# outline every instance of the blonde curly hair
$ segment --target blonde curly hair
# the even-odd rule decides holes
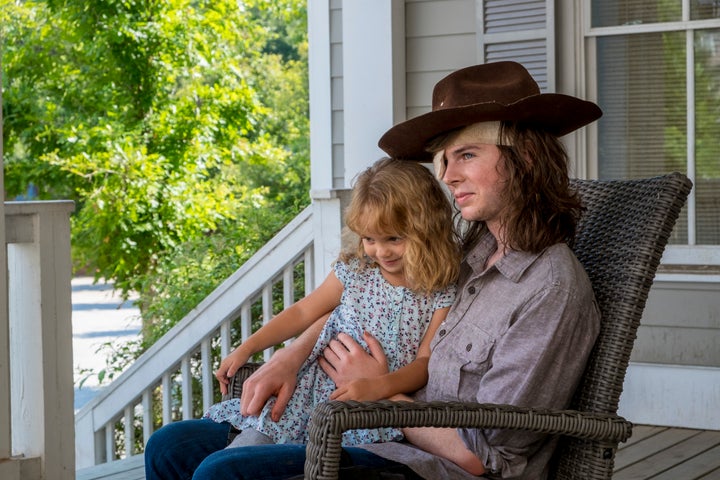
[[[454,229],[452,207],[441,185],[429,170],[419,163],[411,161],[382,158],[358,176],[353,188],[351,201],[345,212],[347,227],[359,236],[354,250],[343,254],[340,259],[347,261],[353,257],[361,259],[360,265],[364,267],[372,265],[365,255],[361,237],[369,232],[373,232],[405,238],[406,250],[404,254],[404,274],[412,290],[426,294],[446,288],[457,280],[460,260],[460,245]]]

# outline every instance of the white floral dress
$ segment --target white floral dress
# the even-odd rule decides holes
[[[278,422],[271,421],[270,412],[276,398],[269,399],[259,416],[244,416],[240,414],[240,399],[233,399],[213,405],[204,416],[217,422],[228,422],[240,430],[253,428],[267,435],[276,443],[306,444],[308,440],[307,428],[311,412],[317,404],[327,401],[336,387],[334,383],[320,367],[316,361],[330,341],[341,332],[348,334],[369,351],[362,337],[363,331],[368,331],[381,343],[387,357],[389,370],[394,371],[415,359],[418,348],[435,310],[449,306],[454,302],[455,286],[428,296],[419,295],[404,287],[393,286],[387,282],[377,267],[359,269],[359,260],[355,259],[348,264],[339,261],[334,264],[334,272],[344,287],[340,305],[331,313],[309,357],[299,371],[297,386],[284,413]],[[398,440],[403,437],[399,429],[384,428],[368,430],[355,430],[344,432],[343,445],[347,446],[361,444]]]

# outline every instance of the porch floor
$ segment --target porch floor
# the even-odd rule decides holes
[[[612,480],[679,480],[720,480],[720,431],[701,430],[640,425],[634,425],[632,436],[626,443],[621,445],[616,455],[616,467]]]
[[[640,425],[634,425],[632,437],[625,443],[621,445],[616,455],[616,470],[612,480],[720,480],[720,431],[701,430]],[[77,471],[76,480],[144,480],[142,454],[126,460],[121,460],[100,466]]]

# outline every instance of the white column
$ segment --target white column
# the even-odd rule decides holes
[[[74,207],[73,202],[7,202],[5,206],[6,236],[8,263],[8,303],[11,373],[10,385],[11,409],[10,431],[13,456],[40,457],[42,478],[49,480],[72,480],[75,476],[72,352],[70,233],[69,216]],[[31,478],[23,475],[21,468],[20,478]]]
[[[344,0],[342,6],[342,35],[344,142],[345,187],[349,187],[356,174],[385,154],[376,146],[380,136],[395,123],[395,110],[398,105],[404,106],[404,51],[404,2],[400,0]]]
[[[334,171],[333,166],[332,81],[331,62],[330,9],[329,0],[308,0],[309,82],[310,125],[311,169],[311,198],[328,198],[333,187]]]

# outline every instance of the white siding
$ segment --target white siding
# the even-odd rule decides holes
[[[407,0],[406,5],[406,118],[411,118],[430,110],[433,85],[442,78],[456,69],[478,63],[478,54],[476,46],[476,12],[474,0],[418,1]]]

